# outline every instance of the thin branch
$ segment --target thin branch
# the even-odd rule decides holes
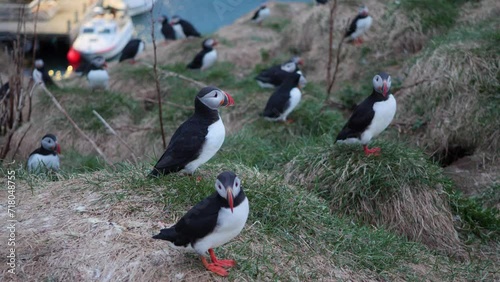
[[[194,110],[194,107],[192,106],[187,106],[171,102],[167,101],[163,103],[165,103],[173,106],[177,108],[180,108],[186,110]],[[158,103],[158,101],[154,99],[148,98],[141,98],[141,100],[152,103]]]
[[[37,31],[37,27],[39,11],[40,5],[42,1],[38,1],[35,15],[34,28],[33,48],[32,61],[34,64],[36,57],[36,51]],[[30,93],[30,94],[28,97],[28,105],[29,105],[27,121],[29,122],[31,118],[32,108],[32,93]]]
[[[51,99],[54,104],[63,114],[73,126],[77,131],[77,132],[85,138],[94,148],[99,155],[103,158],[106,163],[112,167],[113,167],[113,163],[108,160],[108,159],[94,141],[81,130],[80,128],[69,115],[66,111],[61,105],[50,91],[46,88],[44,84],[38,84]]]
[[[121,138],[118,134],[106,121],[97,111],[93,110],[94,115],[96,115],[96,116],[111,133],[124,145],[129,149],[133,158],[135,163],[137,164],[138,160],[133,150],[124,139]]]
[[[334,22],[334,14],[337,7],[337,0],[334,0],[330,5],[330,10],[328,22],[329,29],[328,54],[326,81],[328,86],[330,84],[331,74],[331,67],[333,59],[333,44]],[[328,93],[328,89],[327,87],[327,91]]]
[[[165,134],[163,126],[162,113],[162,104],[160,86],[158,73],[157,66],[157,49],[155,37],[155,21],[153,15],[153,11],[155,6],[155,2],[154,1],[150,11],[151,23],[151,34],[153,47],[154,57],[154,63],[153,67],[156,89],[157,93],[158,105],[158,110],[160,127],[163,146],[164,150],[167,146],[166,141]]]
[[[159,69],[158,71],[162,73],[165,77],[173,77],[178,78],[185,81],[189,82],[197,86],[198,87],[204,87],[208,86],[206,83],[198,81],[188,77],[171,71],[163,70]],[[145,62],[140,62],[144,65],[151,68],[154,68],[154,66],[149,64]]]

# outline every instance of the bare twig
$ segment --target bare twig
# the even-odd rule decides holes
[[[171,71],[163,70],[160,69],[159,71],[166,77],[173,77],[178,78],[185,81],[189,82],[197,86],[198,87],[206,87],[207,85],[206,83],[198,81],[188,77]],[[148,67],[153,68],[155,67],[145,62],[142,62],[142,64]]]
[[[54,104],[63,114],[73,126],[81,136],[82,136],[93,146],[96,151],[104,160],[108,165],[113,166],[113,163],[108,160],[108,159],[94,141],[81,130],[80,128],[69,115],[66,111],[61,105],[50,91],[46,88],[44,84],[38,84],[51,99]]]
[[[32,125],[33,124],[30,124],[24,133],[21,137],[20,140],[19,140],[15,150],[11,158],[13,160],[17,153],[23,140],[30,129]]]
[[[163,126],[162,113],[162,104],[160,87],[157,66],[157,49],[155,37],[155,21],[153,16],[153,12],[155,4],[155,2],[154,1],[150,11],[151,23],[151,34],[153,47],[154,61],[153,67],[156,89],[157,93],[158,105],[158,110],[160,127],[163,146],[164,150],[167,146],[166,141],[165,134]]]
[[[192,106],[187,106],[171,102],[167,101],[163,103],[165,103],[174,106],[174,107],[183,109],[188,110],[194,110],[194,107]],[[158,103],[158,101],[154,99],[148,98],[141,98],[141,100],[146,101],[152,103]]]
[[[32,62],[35,62],[36,56],[36,52],[37,32],[37,27],[39,11],[40,5],[42,1],[38,1],[35,15],[34,26],[34,30],[33,47]],[[32,110],[32,97],[31,92],[30,95],[26,98],[28,98],[28,105],[29,105],[27,121],[30,121]]]
[[[95,115],[111,133],[123,144],[130,150],[131,154],[134,159],[134,161],[137,165],[137,157],[134,152],[133,150],[124,139],[121,138],[118,134],[106,121],[97,111],[93,110],[94,115]]]
[[[334,14],[336,10],[337,6],[337,0],[335,0],[330,3],[330,11],[328,20],[329,32],[329,39],[328,52],[327,71],[326,78],[327,86],[330,84],[331,74],[331,67],[333,59],[333,44],[334,22]],[[328,92],[328,88],[327,87],[327,92]]]

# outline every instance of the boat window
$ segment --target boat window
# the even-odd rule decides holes
[[[86,34],[90,33],[94,33],[94,29],[92,28],[83,28],[82,33],[88,33]]]
[[[110,28],[104,28],[100,30],[99,33],[102,34],[110,34],[112,32]]]

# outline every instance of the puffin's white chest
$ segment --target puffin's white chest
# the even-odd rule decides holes
[[[28,167],[28,171],[31,172],[37,173],[43,170],[59,170],[60,164],[59,156],[57,154],[55,155],[46,155],[34,154],[29,157],[27,165]]]
[[[35,69],[34,68],[32,75],[33,79],[35,83],[43,83],[42,73],[39,70]]]
[[[201,239],[194,244],[193,249],[199,254],[205,254],[209,248],[214,248],[222,245],[228,242],[239,234],[243,228],[247,220],[249,213],[249,203],[246,197],[245,200],[233,209],[233,213],[232,214],[229,208],[222,208],[219,212],[216,226],[212,233]]]
[[[258,23],[262,22],[265,19],[269,17],[271,13],[269,8],[266,7],[266,8],[259,10],[257,18],[254,21]]]
[[[135,56],[137,56],[143,52],[145,48],[145,46],[144,42],[141,41],[139,44],[139,46],[137,52]]]
[[[373,106],[375,113],[372,121],[370,125],[361,136],[361,142],[366,145],[371,139],[379,135],[383,131],[387,128],[392,121],[395,115],[397,106],[394,96],[391,93],[386,101],[376,102]]]
[[[356,23],[356,28],[355,32],[351,34],[351,38],[354,39],[358,38],[360,36],[366,32],[370,27],[372,23],[372,17],[370,16],[365,17],[367,18],[359,19]]]
[[[279,117],[275,118],[267,118],[266,116],[266,119],[274,121],[286,121],[287,117],[296,107],[299,103],[301,99],[301,93],[300,89],[295,87],[290,92],[290,97],[288,102],[289,106],[284,109],[284,111]]]
[[[109,77],[108,72],[105,70],[91,70],[88,74],[87,76],[89,85],[92,90],[97,89],[108,89]]]
[[[223,144],[225,137],[225,128],[221,118],[219,116],[219,120],[208,127],[208,131],[202,148],[199,157],[186,165],[182,172],[188,173],[192,174],[198,167],[206,162],[214,156]]]
[[[214,49],[209,52],[205,54],[202,61],[202,65],[201,70],[204,70],[214,65],[217,59],[217,51]]]
[[[186,36],[182,27],[181,24],[174,24],[173,27],[174,30],[176,35],[176,39],[185,39],[186,37]]]

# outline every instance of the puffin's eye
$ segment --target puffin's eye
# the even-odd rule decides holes
[[[235,187],[238,187],[239,183],[237,181],[235,184]]]
[[[218,93],[216,92],[214,97],[218,97]]]
[[[218,188],[218,189],[222,189],[222,187],[219,183]]]

